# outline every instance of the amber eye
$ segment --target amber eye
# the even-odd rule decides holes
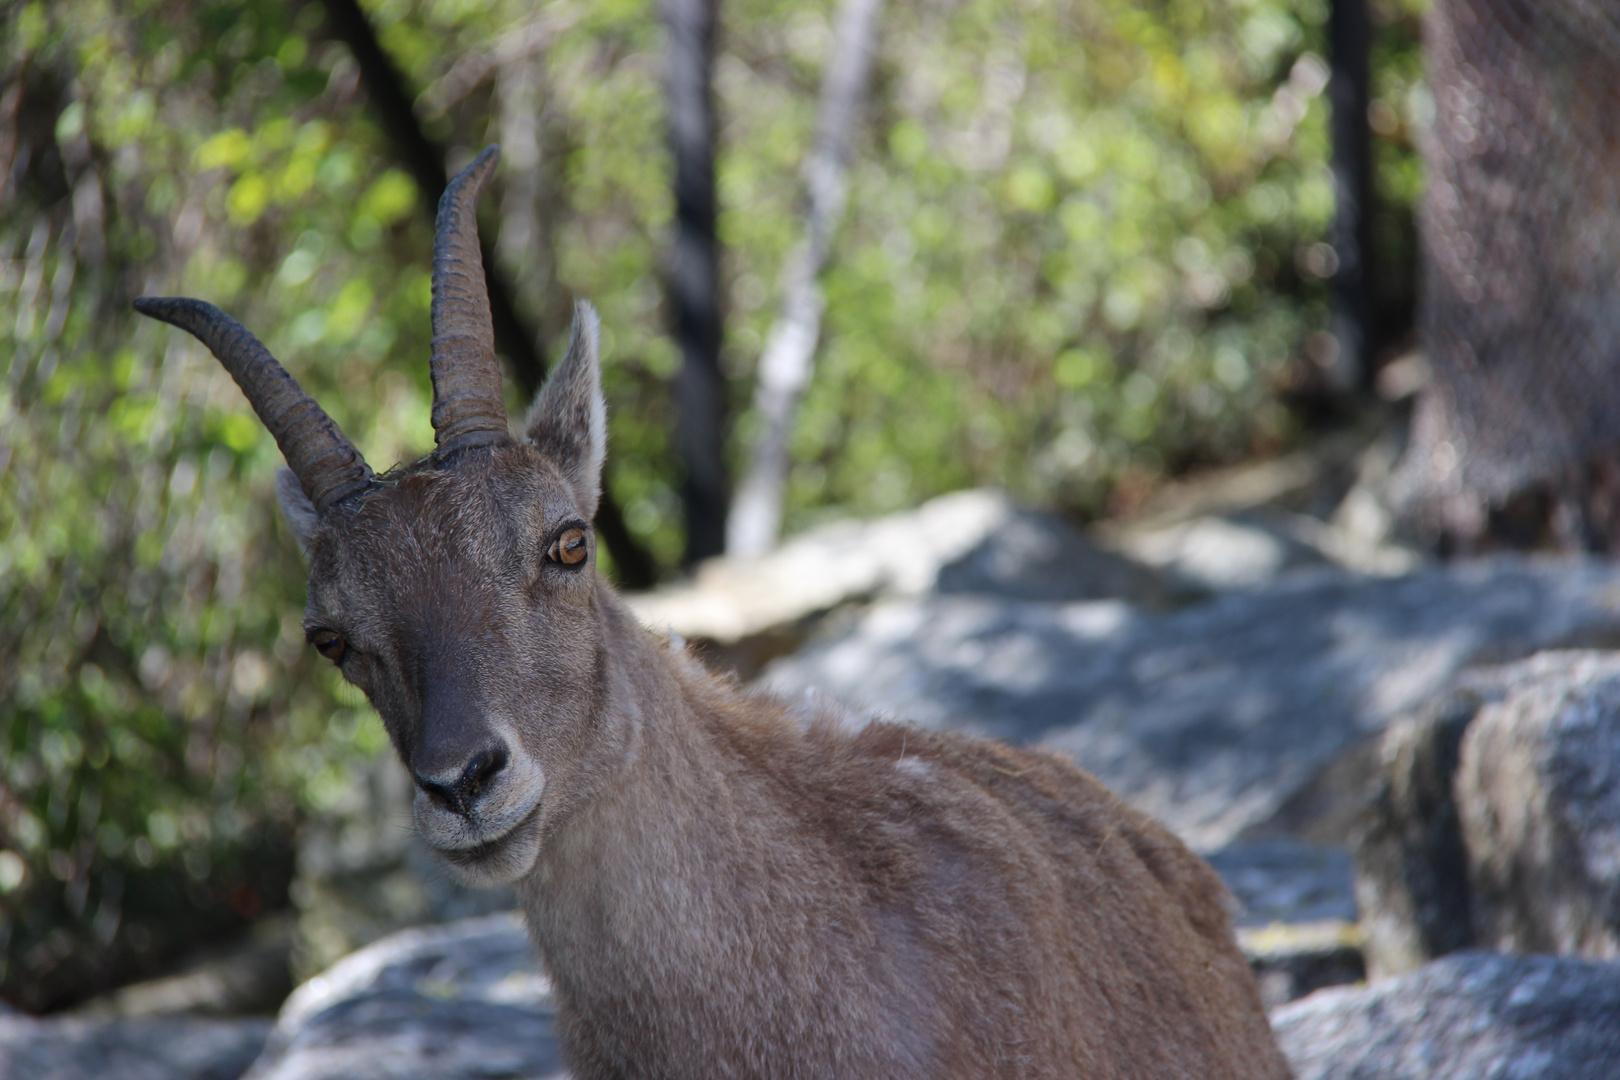
[[[546,556],[553,561],[566,565],[575,566],[583,562],[588,554],[587,534],[583,528],[574,527],[566,530],[556,539],[548,551]]]
[[[346,654],[347,646],[343,638],[336,633],[326,630],[318,630],[310,637],[310,641],[319,652],[334,663],[340,663]]]

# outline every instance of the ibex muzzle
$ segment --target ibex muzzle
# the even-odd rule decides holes
[[[415,783],[419,832],[469,882],[514,881],[557,995],[559,1032],[578,1080],[769,1078],[893,1080],[1001,1077],[1275,1080],[1286,1076],[1246,963],[1233,938],[1220,879],[1172,836],[1064,760],[973,739],[856,718],[833,704],[779,702],[710,677],[675,644],[648,635],[595,572],[594,516],[606,442],[594,314],[581,304],[567,354],[545,385],[517,439],[508,433],[473,222],[472,204],[495,162],[493,147],[452,183],[441,201],[434,267],[433,418],[438,448],[423,460],[378,476],[255,338],[218,311],[195,300],[139,300],[139,310],[190,329],[220,356],[282,447],[293,473],[277,487],[311,564],[305,624],[310,642],[370,697]]]

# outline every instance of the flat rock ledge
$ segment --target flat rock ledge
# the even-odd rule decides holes
[[[1168,614],[1152,615],[1118,601],[1045,603],[965,595],[881,601],[850,628],[766,669],[761,682],[788,695],[815,690],[927,726],[971,731],[1020,744],[1041,743],[1068,753],[1131,803],[1157,816],[1198,850],[1214,851],[1271,822],[1349,752],[1446,687],[1468,665],[1513,660],[1545,648],[1620,644],[1620,568],[1600,562],[1502,559],[1430,568],[1392,579],[1330,570],[1302,570],[1270,586]]]
[[[0,1014],[0,1080],[238,1080],[264,1047],[273,1025],[265,1019],[142,1018],[116,1019],[73,1017],[36,1018],[14,1013]]]
[[[911,596],[927,593],[990,594],[1017,599],[1066,600],[1125,598],[1152,606],[1170,600],[1171,589],[1161,574],[1120,555],[1103,550],[1055,515],[1021,507],[998,490],[968,490],[942,496],[914,509],[871,520],[837,521],[790,538],[770,554],[752,560],[717,558],[704,563],[691,581],[624,597],[642,621],[658,632],[670,631],[704,646],[712,659],[751,675],[762,661],[796,648],[817,618],[843,605],[864,603],[878,597]]]
[[[517,913],[504,913],[396,933],[354,953],[296,990],[283,1007],[267,1048],[244,1080],[491,1080],[496,1077],[547,1080],[566,1077],[553,1027],[555,1012],[549,990]]]
[[[1612,1080],[1620,1074],[1620,964],[1551,957],[1469,952],[1450,955],[1411,973],[1366,988],[1325,990],[1275,1011],[1271,1017],[1282,1048],[1300,1080]]]

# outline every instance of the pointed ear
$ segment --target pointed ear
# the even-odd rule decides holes
[[[587,519],[594,517],[600,494],[601,474],[606,445],[605,405],[601,389],[598,353],[599,323],[596,313],[588,302],[576,303],[569,346],[565,357],[548,378],[530,410],[525,425],[527,439],[561,470],[574,490],[581,511]]]
[[[304,491],[300,482],[290,468],[282,467],[277,470],[275,481],[276,495],[286,522],[298,541],[301,551],[307,554],[310,540],[319,525],[319,515],[314,505]]]

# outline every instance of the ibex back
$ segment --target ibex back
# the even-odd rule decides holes
[[[435,248],[432,369],[437,450],[419,462],[376,477],[339,430],[244,328],[198,300],[142,299],[137,309],[196,333],[232,372],[288,458],[279,494],[310,561],[306,634],[374,704],[416,785],[415,818],[423,838],[469,883],[514,882],[560,1005],[561,1036],[577,1078],[763,1078],[1137,1077],[1254,1080],[1288,1075],[1227,918],[1228,897],[1214,873],[1157,823],[1123,805],[1090,776],[1054,757],[888,723],[856,721],[831,703],[783,703],[710,677],[676,645],[648,634],[596,573],[595,515],[605,444],[594,313],[580,305],[567,354],[541,391],[519,439],[508,434],[472,210],[496,157],[492,146],[446,189]]]

